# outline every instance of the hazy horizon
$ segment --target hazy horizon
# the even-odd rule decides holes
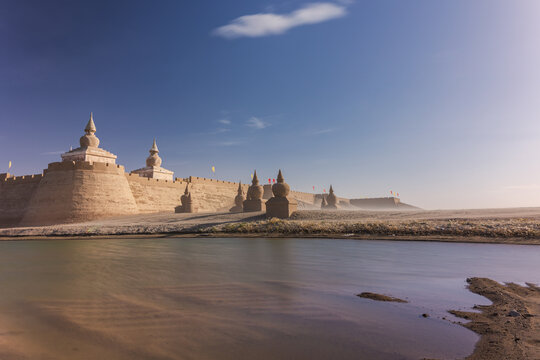
[[[18,176],[41,172],[51,162],[60,160],[60,154],[77,145],[92,110],[102,147],[118,155],[117,162],[130,171],[143,166],[155,136],[164,167],[174,171],[176,177],[200,176],[247,183],[254,168],[263,184],[281,168],[293,190],[320,193],[332,183],[337,195],[352,198],[390,196],[390,191],[398,192],[403,202],[430,209],[540,206],[540,73],[540,2],[534,0],[511,2],[499,0],[457,1],[292,1],[175,2],[109,1],[16,1],[0,3],[0,109],[0,172],[7,172],[9,160],[14,166],[8,171]]]

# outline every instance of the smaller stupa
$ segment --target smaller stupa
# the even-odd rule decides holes
[[[335,194],[334,193],[332,185],[330,185],[329,193],[326,200],[327,204],[325,207],[325,209],[333,210],[338,209],[338,204],[337,206],[338,200]]]
[[[326,199],[324,195],[322,197],[321,205],[321,209],[325,209],[325,208],[327,205]]]
[[[243,210],[243,204],[245,200],[244,198],[242,186],[241,182],[239,182],[238,191],[237,189],[237,194],[234,200],[235,206],[234,206],[228,211],[233,212],[242,212]]]
[[[98,162],[115,164],[117,156],[103,149],[99,148],[100,140],[95,136],[96,128],[93,118],[93,113],[91,113],[90,118],[84,130],[85,134],[80,139],[80,147],[69,151],[61,155],[62,161],[79,161]]]
[[[270,218],[274,217],[279,218],[289,218],[293,212],[297,211],[298,205],[296,200],[288,197],[290,191],[290,187],[284,180],[281,170],[279,170],[277,178],[277,182],[272,186],[272,191],[274,196],[266,202],[266,216]]]
[[[161,167],[162,161],[159,155],[159,150],[156,143],[156,139],[154,138],[153,144],[150,150],[149,149],[150,154],[146,161],[146,167],[142,168],[132,171],[132,173],[137,174],[142,177],[152,178],[156,179],[173,181],[173,171],[171,171]]]
[[[259,186],[259,182],[256,171],[255,169],[254,174],[252,181],[252,185],[248,188],[247,197],[243,204],[243,211],[245,212],[264,211],[265,209],[264,203],[262,200],[263,188],[260,184]]]
[[[189,184],[187,184],[185,190],[184,194],[181,197],[181,205],[176,207],[175,210],[176,213],[193,213],[197,212],[197,209],[194,204],[191,193],[189,190]]]

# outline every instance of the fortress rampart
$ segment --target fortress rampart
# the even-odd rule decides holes
[[[15,177],[8,173],[0,174],[0,226],[7,226],[19,223],[23,216],[30,200],[43,177],[43,174],[33,175],[28,175]]]
[[[200,212],[228,211],[233,205],[238,191],[238,183],[200,177],[173,178],[173,172],[161,167],[162,162],[155,139],[144,167],[127,174],[123,166],[116,164],[117,156],[99,147],[100,142],[95,134],[96,130],[92,114],[85,129],[85,134],[80,140],[80,147],[62,154],[62,161],[50,163],[42,174],[16,177],[6,173],[0,175],[0,226],[28,226],[78,222],[132,214],[167,212],[174,212],[181,204],[181,197],[188,186],[193,207]],[[298,201],[311,204],[315,203],[315,194],[291,191],[290,196]],[[264,187],[267,198],[271,197],[271,189],[269,185]],[[244,194],[248,192],[249,184],[242,184]]]
[[[15,177],[9,174],[0,174],[0,226],[27,226],[77,222],[109,217],[143,213],[174,212],[176,207],[180,205],[180,198],[188,185],[199,212],[209,212],[226,211],[233,206],[239,183],[199,177],[177,178],[173,181],[143,177],[133,173],[126,173],[122,165],[85,161],[64,161],[51,163],[41,174]],[[307,203],[314,203],[314,194],[291,191],[291,197]],[[246,194],[250,185],[243,183],[242,188]]]
[[[43,177],[31,197],[19,225],[41,225],[72,222],[138,213],[138,209],[125,176],[123,167],[115,164],[105,163],[98,163],[83,161],[66,161],[50,164]]]

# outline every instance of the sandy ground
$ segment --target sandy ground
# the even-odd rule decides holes
[[[473,292],[486,297],[494,303],[484,306],[478,305],[474,307],[482,312],[478,313],[474,312],[450,311],[455,315],[472,321],[463,325],[481,335],[481,339],[476,346],[475,352],[467,358],[472,360],[503,359],[509,360],[528,359],[540,359],[540,288],[532,284],[525,287],[512,283],[504,285],[486,278],[472,278],[467,280],[469,284],[469,289]]]
[[[288,220],[266,219],[264,213],[221,213],[175,214],[169,213],[147,214],[92,221],[83,223],[35,227],[0,228],[0,238],[4,239],[67,236],[73,237],[121,235],[155,235],[242,236],[337,237],[362,238],[381,238],[419,240],[510,243],[523,244],[540,244],[540,208],[514,208],[506,209],[451,210],[425,211],[335,211],[301,210],[297,212]]]

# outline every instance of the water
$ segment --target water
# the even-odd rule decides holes
[[[478,336],[448,320],[455,320],[446,311],[450,309],[469,309],[475,304],[488,304],[487,300],[465,290],[465,278],[473,276],[484,276],[503,282],[540,282],[540,247],[505,245],[311,239],[199,239],[164,238],[160,239],[62,240],[0,242],[0,359],[304,359],[416,359],[427,358],[454,359],[471,354]],[[354,295],[364,291],[378,292],[406,299],[409,304],[385,303],[359,298]],[[430,313],[429,319],[421,317],[421,313]]]

